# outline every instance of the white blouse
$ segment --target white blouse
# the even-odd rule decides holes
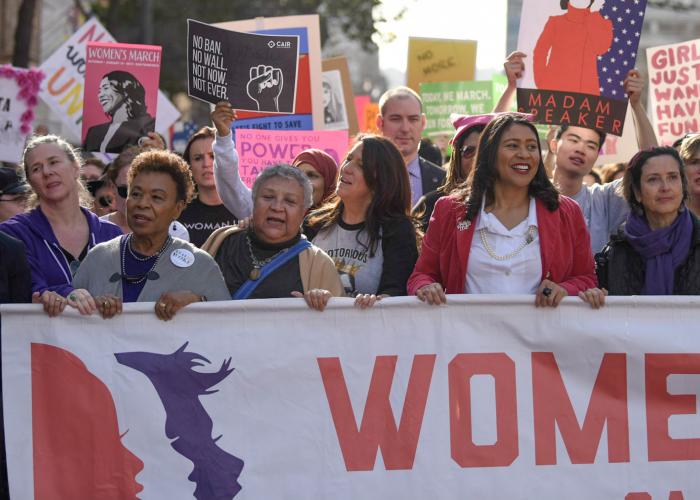
[[[472,294],[534,294],[541,283],[542,268],[535,199],[530,198],[528,217],[510,231],[491,213],[486,213],[482,204],[470,249],[465,286],[465,293]]]

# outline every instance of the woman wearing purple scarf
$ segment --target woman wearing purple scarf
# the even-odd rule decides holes
[[[582,298],[596,307],[603,304],[605,294],[618,295],[683,295],[700,294],[700,221],[684,206],[687,195],[687,183],[682,162],[675,149],[668,147],[656,147],[637,153],[630,161],[622,182],[625,197],[630,207],[630,212],[625,223],[596,258],[597,272],[600,289],[591,289],[581,293]]]

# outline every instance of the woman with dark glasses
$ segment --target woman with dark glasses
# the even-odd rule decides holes
[[[422,231],[426,232],[436,201],[440,198],[449,194],[465,181],[470,173],[477,148],[479,137],[485,126],[497,115],[493,114],[475,115],[459,115],[453,114],[451,118],[456,131],[450,143],[453,147],[452,152],[446,171],[445,183],[436,190],[426,194],[419,200],[413,210],[413,215],[421,220]]]

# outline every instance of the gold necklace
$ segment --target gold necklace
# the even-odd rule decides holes
[[[253,267],[249,273],[249,279],[253,281],[258,280],[261,274],[261,268],[281,254],[289,250],[289,247],[281,250],[275,254],[263,260],[258,260],[254,254],[250,237],[246,234],[246,240],[250,256],[254,267]]]
[[[479,233],[481,241],[488,254],[494,259],[500,261],[506,261],[518,255],[526,246],[534,241],[536,230],[536,226],[530,226],[528,228],[524,240],[516,249],[505,255],[500,255],[496,254],[487,239],[486,234],[487,230],[484,228],[479,229]]]

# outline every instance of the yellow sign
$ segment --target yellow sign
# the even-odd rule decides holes
[[[410,37],[408,49],[407,78],[407,86],[418,92],[420,91],[420,83],[473,80],[475,76],[477,41]]]

